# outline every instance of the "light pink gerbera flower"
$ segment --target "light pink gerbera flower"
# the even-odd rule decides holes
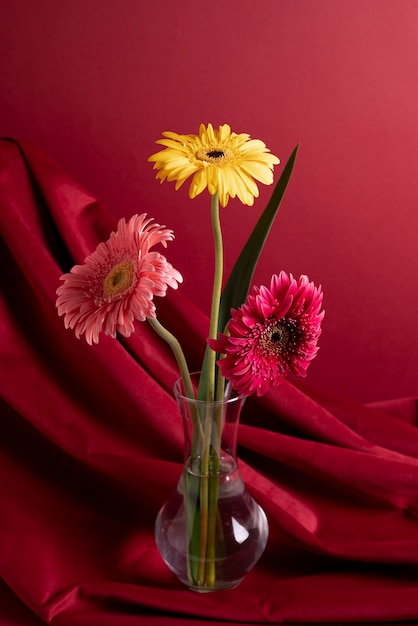
[[[305,375],[308,366],[317,353],[317,342],[321,332],[321,323],[325,312],[321,311],[323,296],[321,287],[317,288],[304,274],[297,281],[291,276],[282,271],[279,275],[273,275],[269,289],[265,286],[253,287],[245,303],[237,310],[231,310],[232,317],[228,325],[228,334],[220,334],[218,340],[209,340],[210,347],[225,356],[218,361],[221,373],[240,394],[249,395],[255,392],[259,396],[264,394],[270,387],[279,384],[282,379],[290,374]]]
[[[84,333],[88,344],[98,343],[100,331],[112,337],[116,337],[116,331],[127,338],[134,330],[134,320],[143,321],[147,318],[156,318],[153,296],[165,296],[168,286],[176,289],[183,279],[181,275],[159,252],[149,250],[159,242],[166,248],[167,242],[175,239],[172,231],[155,223],[144,214],[132,216],[126,224],[125,219],[119,221],[116,232],[112,232],[109,239],[105,243],[100,243],[94,252],[86,258],[83,265],[75,265],[70,272],[60,277],[65,282],[57,290],[58,297],[56,304],[59,315],[64,315],[64,327],[74,329],[77,339]]]

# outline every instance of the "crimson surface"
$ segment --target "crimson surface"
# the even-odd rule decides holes
[[[239,431],[240,468],[249,489],[267,512],[271,535],[263,558],[237,589],[213,594],[195,594],[182,587],[161,561],[154,542],[153,525],[157,512],[176,485],[182,462],[182,427],[171,389],[178,372],[171,353],[146,323],[138,324],[136,333],[128,340],[103,339],[92,348],[65,329],[54,307],[60,275],[82,260],[115,227],[115,220],[97,200],[32,144],[3,139],[0,143],[1,325],[0,514],[0,622],[5,624],[74,626],[99,626],[201,624],[204,619],[216,624],[387,622],[418,619],[418,464],[417,399],[407,398],[366,406],[331,395],[301,380],[286,382],[260,399],[248,398]],[[198,367],[204,350],[207,324],[206,316],[178,291],[157,303],[161,318],[182,341],[192,369]]]

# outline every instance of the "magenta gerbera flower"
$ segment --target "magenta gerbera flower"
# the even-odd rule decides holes
[[[304,274],[297,281],[291,276],[282,271],[279,275],[273,275],[269,289],[265,286],[253,287],[245,303],[237,310],[232,310],[227,334],[220,334],[218,340],[209,340],[210,347],[225,356],[218,361],[221,373],[240,394],[249,395],[255,392],[259,396],[264,394],[270,387],[278,384],[285,377],[291,374],[305,376],[307,367],[318,352],[317,342],[321,332],[321,323],[325,312],[321,310],[323,297],[321,287],[317,288]]]
[[[84,332],[86,340],[89,344],[98,343],[100,331],[114,338],[117,332],[127,337],[134,331],[134,320],[143,321],[147,318],[156,318],[154,296],[165,296],[168,286],[176,289],[183,279],[180,273],[159,253],[150,249],[160,242],[165,248],[174,237],[173,232],[155,223],[144,214],[132,216],[126,224],[125,219],[119,221],[116,232],[112,232],[109,239],[105,243],[100,243],[94,252],[86,258],[83,265],[75,265],[70,272],[60,277],[65,282],[57,290],[58,297],[56,304],[59,315],[64,315],[64,327],[73,329],[78,339]]]

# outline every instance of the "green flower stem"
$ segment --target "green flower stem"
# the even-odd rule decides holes
[[[177,362],[183,382],[186,394],[191,399],[195,399],[195,395],[186,360],[180,344],[173,334],[166,329],[156,318],[147,318],[151,326],[158,334],[162,338],[168,343],[172,350]]]
[[[203,416],[193,415],[195,439],[192,446],[195,451],[200,450],[199,504],[198,525],[191,521],[193,512],[189,511],[191,537],[189,547],[192,559],[189,563],[189,575],[194,583],[202,587],[213,588],[216,582],[215,559],[219,480],[217,473],[219,469],[220,437],[222,418],[222,407],[216,407],[213,415],[213,404],[209,404]],[[219,211],[218,192],[211,196],[211,215],[214,244],[215,258],[209,337],[217,339],[218,325],[223,273],[223,245]],[[176,338],[155,319],[149,318],[149,322],[154,329],[170,346],[176,358],[183,381],[186,395],[192,399],[196,398],[194,392],[186,362],[179,343]],[[222,400],[224,391],[224,379],[216,376],[216,352],[209,349],[207,358],[206,399],[209,403]],[[197,572],[193,565],[198,561]],[[187,492],[191,485],[186,485]]]
[[[219,466],[219,437],[215,436],[217,445],[213,446],[213,418],[212,411],[208,409],[205,419],[201,463],[200,505],[200,542],[199,565],[199,584],[211,588],[215,583],[215,570],[214,566],[218,488],[218,478],[210,478],[211,471]],[[219,308],[222,288],[223,266],[223,245],[220,221],[218,192],[211,196],[211,215],[214,244],[214,252],[215,263],[210,322],[209,337],[216,339],[218,331]],[[216,352],[210,349],[208,353],[207,372],[207,402],[213,402],[218,396],[217,389],[224,386],[216,380]]]
[[[200,476],[198,485],[190,484],[187,478],[185,484],[187,496],[185,501],[190,537],[189,549],[192,558],[188,562],[188,571],[191,582],[203,587],[206,579],[205,565],[208,525],[208,504],[209,500],[208,491],[208,476]],[[194,391],[186,360],[178,340],[155,318],[148,318],[150,325],[168,344],[171,348],[177,361],[187,397],[195,399]],[[192,410],[191,415],[194,426],[194,434],[192,447],[195,451],[192,455],[198,450],[202,450],[201,464],[206,466],[208,472],[209,466],[209,452],[211,436],[211,419],[206,415],[204,421],[204,430],[202,426],[202,422],[197,411]],[[194,497],[190,498],[189,490],[194,491],[196,487],[199,491],[200,503],[200,512],[197,521],[194,517]]]
[[[215,262],[210,321],[209,338],[217,339],[219,312],[222,287],[223,267],[223,245],[220,221],[218,193],[217,192],[211,196],[211,211],[212,227],[214,242],[214,256]],[[210,349],[208,354],[207,381],[207,401],[213,401],[215,397],[215,393],[216,377],[215,373],[216,367],[216,352]]]
[[[209,409],[205,418],[203,441],[203,446],[201,459],[200,494],[200,539],[199,562],[199,584],[203,586],[206,584],[207,551],[209,514],[209,477],[210,455],[210,446],[212,421]]]
[[[184,385],[185,392],[187,397],[194,400],[195,399],[195,395],[189,371],[185,357],[180,344],[174,335],[170,332],[155,318],[147,318],[151,326],[158,334],[162,338],[166,341],[171,348],[176,359]],[[191,409],[191,415],[194,427],[195,437],[193,444],[195,448],[199,446],[199,440],[201,440],[203,436],[202,427],[197,411]]]
[[[218,511],[219,477],[221,442],[223,412],[222,405],[215,406],[214,423],[212,429],[212,475],[210,480],[209,499],[208,541],[207,558],[208,567],[207,578],[207,587],[214,587],[216,582],[215,562],[216,552],[217,527]],[[220,401],[224,399],[225,382],[222,376],[218,378],[216,392],[216,401]]]
[[[209,508],[208,531],[207,561],[206,586],[210,588],[214,588],[216,581],[215,561],[216,553],[216,531],[218,512],[219,476],[214,476],[208,479],[210,481],[209,494]]]

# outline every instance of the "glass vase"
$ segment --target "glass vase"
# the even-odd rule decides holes
[[[268,523],[264,512],[247,490],[241,476],[237,462],[236,447],[239,420],[245,397],[234,393],[227,384],[223,401],[209,402],[191,399],[185,395],[183,383],[180,378],[174,385],[174,392],[183,421],[185,446],[184,465],[176,490],[158,513],[155,525],[155,538],[158,549],[164,561],[182,583],[191,589],[200,592],[229,589],[237,586],[259,559],[265,548],[268,536]],[[192,379],[197,387],[199,374],[193,374]]]

